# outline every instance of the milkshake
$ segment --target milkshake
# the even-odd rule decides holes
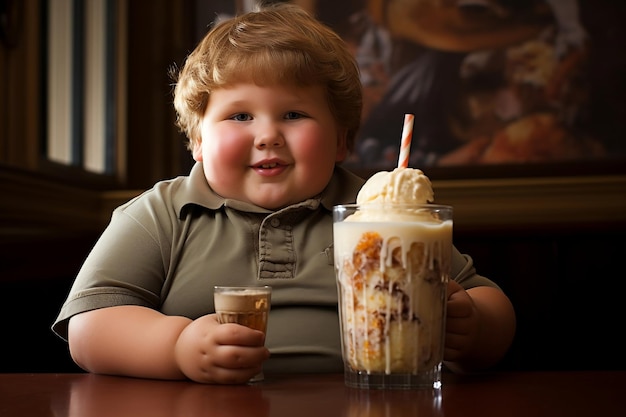
[[[434,198],[430,181],[419,169],[399,168],[391,172],[376,173],[363,187],[357,199],[357,204],[334,207],[334,250],[339,299],[342,348],[347,385],[362,388],[415,388],[428,387],[439,388],[445,325],[446,287],[450,274],[452,246],[452,207],[427,203]]]

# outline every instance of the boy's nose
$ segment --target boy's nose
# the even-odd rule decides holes
[[[258,132],[256,136],[255,142],[255,146],[259,148],[275,147],[284,145],[284,138],[281,132],[275,125],[271,124],[264,124]]]

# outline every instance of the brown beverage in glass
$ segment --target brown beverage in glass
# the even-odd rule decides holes
[[[267,329],[268,317],[271,304],[271,287],[267,286],[255,287],[239,287],[217,286],[214,289],[214,304],[219,323],[237,323],[265,333]],[[255,382],[263,380],[263,374],[261,373],[251,379],[250,382]]]

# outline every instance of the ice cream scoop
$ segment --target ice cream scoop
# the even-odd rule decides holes
[[[412,168],[397,168],[392,171],[380,171],[371,176],[368,180],[362,187],[357,197],[356,204],[367,204],[371,203],[380,204],[426,204],[434,200],[434,195],[431,183],[429,179],[421,170]]]

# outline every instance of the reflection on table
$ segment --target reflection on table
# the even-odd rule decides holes
[[[602,372],[519,372],[461,376],[444,374],[442,391],[420,390],[360,390],[345,387],[342,374],[267,376],[264,382],[248,385],[206,385],[183,381],[164,381],[85,374],[0,374],[0,416],[15,417],[109,417],[169,417],[178,416],[193,417],[204,416],[218,417],[279,416],[302,417],[379,417],[430,416],[436,417],[545,416],[626,416],[626,408],[622,400],[626,386],[626,371]]]

